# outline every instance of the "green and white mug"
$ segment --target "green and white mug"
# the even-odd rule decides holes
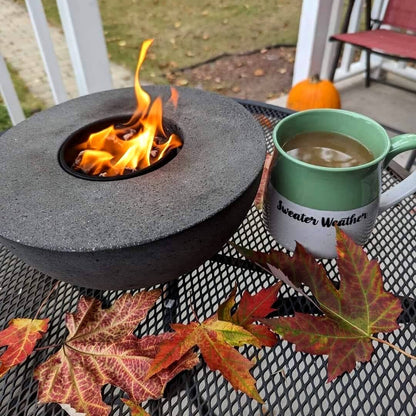
[[[416,148],[416,134],[403,134],[390,139],[381,125],[369,118],[349,111],[328,109],[318,109],[295,113],[280,121],[273,131],[273,138],[276,149],[270,170],[270,175],[265,200],[265,220],[269,231],[278,243],[293,252],[298,241],[317,258],[336,258],[336,241],[334,224],[336,224],[361,245],[365,244],[369,238],[379,213],[391,207],[416,191],[416,171],[388,191],[381,193],[381,183],[382,169],[399,153]],[[318,166],[306,163],[291,156],[283,150],[282,146],[291,138],[300,133],[314,131],[336,132],[354,138],[370,150],[374,157],[373,161],[358,166],[339,168]]]

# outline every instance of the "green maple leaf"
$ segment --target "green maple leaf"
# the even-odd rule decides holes
[[[295,312],[295,317],[281,317],[262,321],[285,339],[296,344],[296,350],[314,354],[328,354],[328,381],[331,381],[346,371],[352,371],[357,363],[369,361],[373,351],[372,340],[378,340],[372,335],[379,332],[390,332],[398,328],[397,319],[402,311],[399,299],[384,290],[381,272],[378,263],[374,260],[368,260],[364,250],[341,230],[337,228],[338,267],[340,276],[340,286],[338,290],[326,275],[324,268],[299,244],[291,261],[298,263],[291,270],[302,270],[301,274],[296,276],[296,281],[301,282],[309,287],[317,302],[320,309],[324,312],[324,316],[314,316]],[[276,271],[271,262],[268,269]],[[313,267],[303,267],[310,264]]]
[[[102,309],[99,300],[81,298],[76,313],[66,315],[66,323],[69,334],[61,349],[35,370],[35,378],[39,381],[38,398],[41,403],[55,402],[69,405],[77,411],[92,416],[107,416],[111,408],[102,401],[101,389],[104,384],[111,384],[122,389],[129,395],[130,403],[138,404],[148,399],[160,398],[168,381],[181,371],[193,367],[199,360],[191,351],[167,368],[150,378],[145,378],[160,343],[171,337],[169,333],[156,336],[148,336],[140,339],[133,335],[134,330],[160,295],[160,290],[144,291],[134,295],[126,294],[121,297],[108,309]]]

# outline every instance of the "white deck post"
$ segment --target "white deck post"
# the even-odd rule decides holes
[[[330,76],[338,45],[337,42],[329,42],[328,38],[334,34],[339,32],[340,24],[343,10],[344,2],[343,0],[334,0],[332,4],[331,12],[329,20],[327,24],[328,28],[327,34],[327,43],[324,50],[324,55],[323,55],[321,71],[320,75],[321,79],[328,79]]]
[[[61,74],[57,58],[54,49],[41,0],[26,0],[26,4],[39,48],[51,89],[54,101],[57,104],[67,100],[67,96]]]
[[[389,1],[381,0],[375,0],[372,7],[371,11],[371,15],[372,19],[382,20]],[[382,65],[385,60],[382,56],[373,54],[371,56],[371,67],[373,70],[373,75],[375,79],[379,78],[381,70]],[[361,53],[361,60],[364,66],[365,58],[365,53]],[[401,61],[402,65],[405,61]]]
[[[112,83],[110,69],[104,35],[97,0],[58,0],[57,2],[61,19],[71,58],[80,95],[83,95],[112,88]]]
[[[348,29],[348,32],[355,32],[359,29],[360,25],[360,19],[362,7],[362,0],[357,0],[354,4],[351,15],[350,22]],[[340,68],[342,72],[343,71],[347,72],[353,60],[354,52],[356,48],[348,44],[347,43],[344,47]]]
[[[292,83],[293,85],[302,80],[314,74],[320,74],[325,47],[327,46],[328,32],[328,24],[331,13],[333,0],[303,0],[300,21],[298,38],[293,78]]]
[[[3,57],[0,53],[0,92],[3,99],[6,105],[7,110],[13,125],[17,124],[25,119],[24,113],[23,112],[18,98],[5,62]]]

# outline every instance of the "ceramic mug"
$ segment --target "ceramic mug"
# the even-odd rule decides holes
[[[390,139],[381,125],[369,118],[349,111],[328,109],[318,109],[295,113],[280,121],[273,131],[273,138],[276,149],[270,170],[270,175],[265,198],[265,219],[268,230],[278,243],[291,251],[295,250],[296,241],[305,246],[316,258],[336,258],[336,241],[334,224],[336,224],[361,245],[365,244],[370,236],[378,214],[396,204],[402,199],[416,191],[416,171],[388,191],[381,193],[381,183],[382,169],[399,153],[416,148],[416,134],[403,134]],[[357,166],[340,168],[316,166],[296,159],[284,151],[282,147],[289,139],[300,133],[314,131],[336,132],[353,138],[365,146],[374,156],[373,161]]]

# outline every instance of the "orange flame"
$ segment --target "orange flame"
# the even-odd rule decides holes
[[[143,169],[157,162],[173,149],[182,146],[182,141],[177,135],[171,134],[168,138],[162,126],[162,101],[159,96],[152,102],[151,98],[147,92],[142,89],[139,78],[139,72],[148,50],[154,39],[143,41],[135,74],[135,91],[137,106],[129,121],[116,127],[113,125],[105,129],[90,135],[88,139],[77,147],[79,153],[74,163],[74,168],[80,170],[89,175],[112,176],[117,176]],[[176,89],[171,89],[171,96],[170,100],[176,107],[178,96]]]

